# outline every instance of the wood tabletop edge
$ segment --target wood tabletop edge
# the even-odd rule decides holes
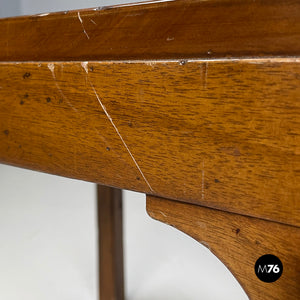
[[[0,20],[0,51],[0,61],[63,61],[96,60],[159,59],[218,58],[280,56],[300,56],[300,3],[296,1],[286,1],[282,0],[257,2],[250,0],[212,0],[208,1],[196,0],[180,0],[178,1],[153,1],[112,6],[106,6],[98,8],[50,13],[42,13],[37,15],[13,17]]]
[[[58,64],[64,64],[85,63],[90,64],[94,63],[113,64],[150,64],[177,63],[180,65],[184,65],[188,63],[198,62],[217,63],[228,63],[226,62],[235,63],[264,64],[265,63],[300,63],[300,53],[299,55],[287,56],[288,55],[282,56],[256,56],[234,57],[207,58],[195,57],[188,58],[152,59],[114,59],[92,60],[86,60],[82,59],[74,60],[47,60],[45,61],[41,60],[33,61],[35,60],[23,61],[10,61],[0,60],[0,65],[39,64],[49,63]]]

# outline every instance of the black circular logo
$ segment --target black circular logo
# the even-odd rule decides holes
[[[274,282],[280,278],[282,274],[283,270],[283,266],[282,263],[279,258],[274,255],[270,254],[267,254],[262,256],[256,261],[255,266],[255,273],[256,275],[261,281],[266,282]]]

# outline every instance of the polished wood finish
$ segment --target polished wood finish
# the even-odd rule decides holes
[[[299,225],[299,206],[296,196],[299,191],[298,158],[299,127],[297,122],[299,74],[297,58],[286,59],[226,61],[210,61],[187,62],[185,58],[275,55],[299,55],[299,1],[228,1],[212,0],[208,1],[175,1],[105,7],[99,9],[3,19],[0,28],[1,60],[125,59],[176,58],[178,62],[146,62],[127,64],[93,63],[90,70],[99,69],[87,76],[79,64],[1,64],[1,112],[2,116],[1,161],[53,173],[142,191],[170,198],[208,205],[214,207]],[[97,90],[105,93],[103,103],[109,106],[109,116],[99,102]],[[114,177],[117,164],[129,178]],[[132,152],[131,145],[150,144]],[[114,166],[109,175],[103,172],[107,164]],[[113,154],[106,142],[108,136],[115,150]],[[175,188],[171,191],[166,187],[175,182]],[[28,132],[31,138],[20,137]],[[163,171],[156,169],[161,163]],[[242,203],[238,200],[241,195],[244,199]],[[104,118],[99,120],[99,111]],[[109,121],[113,115],[114,123]]]
[[[233,212],[296,225],[300,225],[299,178],[299,128],[300,63],[297,58],[266,59],[171,61],[117,62],[23,63],[0,63],[0,162],[60,175],[194,203]]]
[[[117,60],[132,59],[199,58],[265,56],[292,56],[300,54],[300,2],[296,0],[266,0],[262,1],[244,0],[181,0],[177,1],[153,1],[149,3],[96,8],[88,10],[74,11],[4,19],[0,20],[0,61],[44,61],[85,60]]]
[[[187,204],[151,196],[147,196],[147,211],[151,217],[174,227],[186,233],[210,249],[229,269],[240,283],[251,300],[271,299],[274,300],[292,300],[297,299],[300,295],[300,253],[298,250],[300,246],[300,228],[269,221],[262,220],[254,218],[189,204]],[[276,281],[272,283],[264,283],[257,278],[254,271],[255,262],[261,256],[267,254],[272,254],[277,256],[283,263],[283,272],[281,277]]]
[[[124,283],[123,260],[123,235],[122,212],[122,191],[114,188],[99,185],[97,186],[98,204],[98,217],[99,239],[99,280],[100,300],[124,300]]]
[[[279,0],[254,1],[250,0],[181,0],[145,3],[6,19],[0,21],[0,162],[50,173],[147,193],[147,210],[152,217],[177,227],[210,248],[230,269],[245,289],[251,299],[295,299],[299,294],[300,257],[298,249],[300,245],[299,159],[300,33],[300,2]],[[113,188],[98,186],[98,195],[100,274],[101,299],[123,299],[122,226],[121,191]],[[254,276],[254,264],[258,257],[267,253],[275,254],[284,262],[283,276],[273,284],[262,283]],[[178,202],[151,196],[149,194],[182,201]]]

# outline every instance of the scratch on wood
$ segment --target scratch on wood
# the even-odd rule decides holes
[[[174,37],[167,37],[166,41],[170,41],[174,40]]]
[[[93,85],[90,83],[93,90],[99,103],[101,106],[104,112],[114,128],[116,132],[120,138],[123,144],[127,150],[135,164],[143,178],[147,184],[150,190],[153,192],[153,190],[151,186],[140,168],[134,157],[128,147],[126,143],[120,133],[118,129],[114,123],[111,117],[108,113],[105,107],[99,97]]]
[[[151,192],[154,192],[150,184],[146,178],[144,174],[138,164],[133,155],[129,149],[126,143],[121,135],[119,131],[108,112],[107,113],[106,107],[105,107],[96,91],[95,87],[94,86],[88,78],[88,80],[92,89],[102,109],[110,122],[118,135],[124,146],[125,147],[136,166],[144,180],[148,186]]]
[[[204,200],[205,194],[204,196],[204,191],[205,177],[204,164],[204,160],[202,163],[202,200]]]
[[[88,62],[81,62],[81,65],[83,69],[84,69],[87,74],[88,74]]]
[[[90,23],[91,21],[94,25],[98,25],[97,24],[94,20],[90,19]]]
[[[42,14],[38,14],[37,16],[41,17],[48,16],[50,14],[48,13],[44,13]]]
[[[90,38],[85,29],[83,23],[83,21],[80,15],[80,12],[78,12],[78,18],[80,22],[84,33],[89,40]]]
[[[145,62],[145,64],[151,66],[154,70],[155,66],[155,62],[150,61],[148,62],[149,61]]]
[[[51,71],[52,75],[56,81],[54,70],[55,68],[53,63],[49,63],[48,66],[49,70]]]
[[[161,211],[158,212],[165,217],[167,217],[167,215]]]
[[[71,108],[76,112],[78,112],[76,108],[72,105],[63,93],[59,86],[59,84],[57,82],[55,74],[55,67],[53,63],[48,63],[48,67],[52,74],[52,76],[54,80],[56,86],[61,95],[66,101]]]

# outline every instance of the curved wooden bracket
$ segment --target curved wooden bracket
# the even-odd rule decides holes
[[[153,218],[175,227],[189,235],[207,247],[226,265],[243,287],[250,299],[258,300],[265,299],[295,299],[300,296],[300,255],[299,251],[300,241],[300,229],[297,227],[217,210],[186,203],[176,202],[152,196],[147,196],[147,212]],[[283,272],[281,277],[276,281],[272,283],[266,283],[259,280],[256,276],[254,270],[255,263],[258,258],[265,254],[274,254],[283,262]]]

